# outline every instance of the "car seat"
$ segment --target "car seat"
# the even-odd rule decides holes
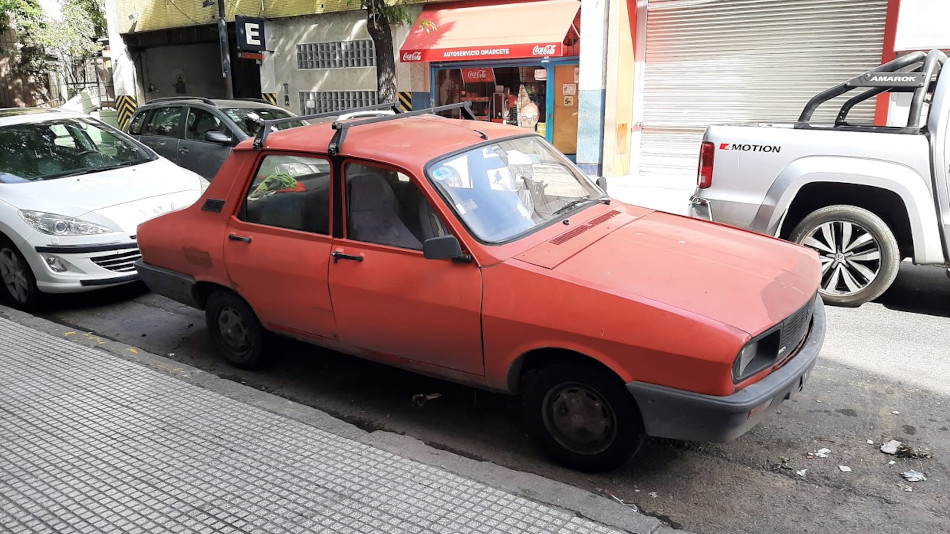
[[[422,248],[421,243],[412,233],[397,214],[394,193],[388,182],[378,174],[367,173],[347,176],[347,191],[349,208],[348,235],[350,239],[418,250]]]

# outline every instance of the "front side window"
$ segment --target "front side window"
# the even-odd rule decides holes
[[[428,177],[473,234],[483,242],[492,243],[507,242],[587,205],[603,200],[606,196],[594,186],[561,155],[538,136],[528,136],[480,146],[438,161],[428,169]]]
[[[198,108],[190,108],[186,122],[185,135],[186,139],[201,140],[206,140],[206,136],[208,132],[215,131],[226,133],[226,128],[222,125],[222,121],[212,113],[206,110]]]
[[[255,136],[260,127],[259,120],[268,120],[284,118],[293,116],[288,112],[278,108],[226,108],[221,110],[237,124],[242,131],[249,136]],[[280,130],[302,126],[306,124],[304,121],[293,121],[275,125],[272,127]]]
[[[286,155],[270,155],[265,157],[248,191],[240,218],[247,222],[325,235],[329,235],[330,207],[330,186],[331,166],[326,159]]]
[[[89,118],[64,118],[44,122],[19,124],[0,127],[0,184],[52,179],[67,176],[73,176],[130,166],[153,160],[155,156],[125,136]]]
[[[143,129],[142,135],[178,137],[183,111],[183,107],[167,107],[155,110],[146,124]]]
[[[440,218],[417,185],[406,175],[393,170],[367,164],[349,163],[344,167],[346,187],[347,221],[347,239],[417,250],[422,250],[422,244],[426,239],[448,235],[446,228]]]

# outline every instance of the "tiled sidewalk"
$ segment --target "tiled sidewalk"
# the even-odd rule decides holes
[[[200,533],[234,532],[431,533],[517,532],[540,533],[607,533],[616,531],[571,513],[519,497],[474,481],[266,411],[160,373],[99,350],[87,348],[0,318],[0,532],[25,533],[195,532]]]

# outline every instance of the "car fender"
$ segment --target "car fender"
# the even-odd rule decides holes
[[[797,159],[784,168],[770,187],[753,221],[751,229],[777,237],[790,206],[804,186],[815,183],[849,184],[874,187],[894,192],[901,198],[908,213],[915,252],[913,257],[917,263],[943,263],[943,252],[936,213],[926,179],[909,167],[888,161],[832,156],[813,156]]]

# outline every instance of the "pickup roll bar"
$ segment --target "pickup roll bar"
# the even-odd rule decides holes
[[[274,119],[266,119],[257,121],[261,126],[256,135],[253,143],[253,147],[258,150],[262,148],[271,130],[271,126],[281,124],[306,120],[314,120],[335,117],[348,113],[374,111],[391,110],[398,114],[401,108],[394,102],[386,102],[372,105],[316,114],[286,117]]]
[[[868,71],[857,77],[821,92],[808,101],[797,122],[808,124],[818,107],[828,101],[856,88],[873,88],[850,99],[843,105],[837,116],[835,125],[844,125],[846,116],[855,105],[885,91],[902,92],[914,92],[913,102],[923,103],[924,97],[929,88],[931,80],[938,66],[943,64],[947,59],[946,55],[936,49],[928,53],[920,52],[910,53]],[[918,123],[921,106],[914,107],[912,102],[910,118],[918,120],[909,121],[909,125]],[[923,68],[919,66],[911,71],[899,72],[902,68],[922,62],[925,61]],[[873,76],[882,73],[899,73],[901,76]]]
[[[328,149],[328,154],[333,155],[338,154],[346,137],[347,131],[352,127],[396,120],[409,117],[427,114],[433,114],[445,111],[456,110],[460,110],[464,118],[471,120],[475,120],[475,116],[471,109],[471,103],[467,101],[458,103],[422,109],[416,110],[377,117],[365,118],[356,118],[349,120],[340,120],[336,121],[332,124],[332,128],[336,131],[329,144]]]
[[[947,58],[946,54],[938,50],[932,50],[927,56],[923,66],[923,74],[928,86],[934,75],[939,72],[938,65],[941,66],[946,62]],[[914,93],[909,110],[908,127],[920,127],[920,117],[927,90],[925,86],[922,90],[918,90]]]

